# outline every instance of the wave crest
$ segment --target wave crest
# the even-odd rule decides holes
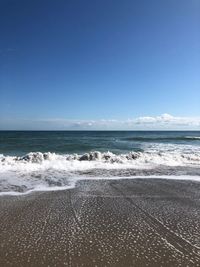
[[[59,163],[60,161],[65,162],[86,162],[113,163],[118,163],[123,164],[127,163],[132,164],[141,163],[145,164],[151,163],[155,164],[172,165],[186,165],[190,164],[192,165],[196,165],[200,164],[200,153],[196,152],[197,153],[183,153],[175,151],[161,152],[155,151],[157,152],[130,152],[126,154],[115,154],[111,152],[105,152],[94,151],[80,155],[76,154],[61,155],[49,152],[45,153],[39,152],[31,152],[21,157],[3,156],[2,154],[0,157],[0,165],[2,166],[9,165],[13,165],[22,163],[24,164],[29,163],[38,164],[42,164],[46,162],[55,162]]]
[[[35,190],[48,190],[62,188],[72,188],[75,184],[77,180],[88,177],[102,177],[106,178],[121,177],[139,177],[143,176],[148,177],[162,175],[168,177],[171,175],[190,175],[199,176],[200,170],[200,152],[183,153],[179,151],[170,151],[160,152],[156,151],[152,152],[132,152],[125,154],[115,154],[111,152],[104,152],[95,151],[81,155],[75,154],[61,155],[54,153],[31,152],[21,157],[13,156],[6,156],[0,155],[0,194],[8,194],[5,192],[31,192]]]
[[[174,137],[176,136],[168,137],[170,136],[164,137],[166,136],[160,137],[162,136],[156,137],[144,137],[140,136],[142,137],[135,136],[137,137],[132,137],[124,138],[121,140],[129,141],[133,141],[150,142],[159,142],[159,141],[163,142],[164,140],[164,142],[171,141],[195,141],[200,140],[200,137],[198,136],[180,136]]]

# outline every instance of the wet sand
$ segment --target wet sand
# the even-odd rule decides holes
[[[0,197],[0,266],[76,266],[140,266],[150,266],[154,267],[161,266],[200,266],[200,183],[188,181],[157,179],[130,179],[128,180],[94,180],[80,181],[74,189],[62,191],[40,192],[22,196],[6,196]]]

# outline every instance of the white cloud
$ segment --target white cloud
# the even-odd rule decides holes
[[[0,129],[16,129],[47,130],[200,130],[200,117],[182,117],[174,116],[165,113],[159,116],[146,116],[123,120],[110,119],[90,120],[73,120],[57,118],[49,119],[27,120],[29,119],[9,120],[0,120]]]
[[[200,125],[200,117],[179,117],[173,116],[169,114],[162,114],[161,116],[149,117],[140,117],[134,121],[138,124],[144,124],[142,125],[150,124],[156,126],[175,126],[173,127],[183,126],[187,127],[194,126],[199,127]]]

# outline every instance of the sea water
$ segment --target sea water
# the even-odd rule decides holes
[[[149,178],[156,177],[200,180],[200,131],[135,131],[0,131],[0,194],[22,194],[31,192],[37,190],[57,190],[71,188],[81,179],[100,179]]]

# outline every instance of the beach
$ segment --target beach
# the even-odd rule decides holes
[[[1,219],[0,230],[0,266],[106,266],[200,266],[200,216],[199,212],[200,198],[200,183],[195,181],[160,179],[136,179],[108,180],[104,179],[100,180],[89,179],[79,181],[73,189],[58,191],[36,192],[24,195],[0,197],[0,215]]]
[[[0,0],[0,31],[1,35],[0,50],[0,267],[200,267],[200,100],[200,0],[164,1],[126,1],[62,0],[53,1],[41,0]]]

